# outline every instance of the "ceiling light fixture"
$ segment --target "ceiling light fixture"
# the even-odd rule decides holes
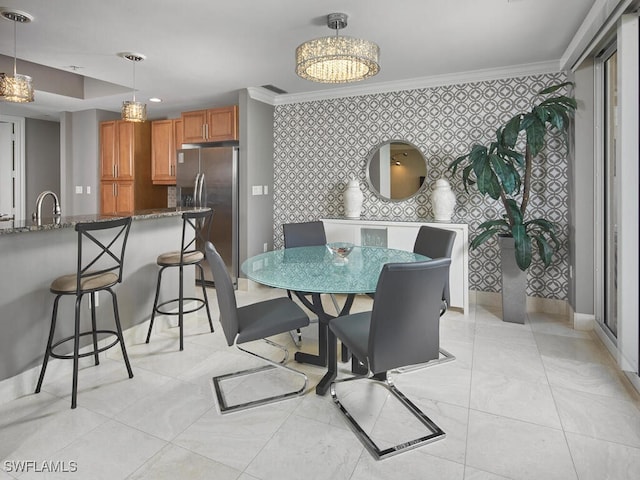
[[[4,73],[0,73],[0,98],[8,102],[23,103],[34,101],[34,94],[31,76],[18,74],[16,70],[17,56],[17,23],[28,23],[33,20],[33,16],[25,12],[2,8],[0,14],[3,18],[13,21],[14,25],[14,61],[13,76]]]
[[[121,114],[122,120],[133,122],[143,122],[147,120],[146,104],[136,101],[135,92],[136,92],[135,85],[135,64],[140,61],[147,59],[145,55],[138,53],[125,52],[117,54],[133,63],[133,101],[124,101],[122,105]]]
[[[296,72],[300,77],[311,81],[323,83],[346,83],[359,81],[377,74],[380,69],[378,61],[379,53],[379,46],[370,41],[346,36],[339,36],[339,29],[347,27],[347,15],[343,13],[332,13],[327,16],[327,24],[329,28],[336,30],[336,35],[314,39],[306,42],[296,48]]]

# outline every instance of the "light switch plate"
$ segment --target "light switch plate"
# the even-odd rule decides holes
[[[83,192],[83,187],[81,186],[76,186],[75,189],[75,193],[78,194],[82,194]]]
[[[256,185],[252,186],[252,195],[262,195],[262,186],[260,185]]]

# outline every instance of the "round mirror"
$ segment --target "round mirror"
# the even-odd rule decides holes
[[[405,200],[415,195],[421,189],[426,177],[426,161],[417,147],[405,141],[399,140],[391,140],[374,148],[369,156],[367,164],[367,180],[370,187],[375,194],[384,200],[398,201]]]

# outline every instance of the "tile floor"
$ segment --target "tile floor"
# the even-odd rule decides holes
[[[329,397],[318,397],[312,390],[324,371],[317,367],[294,364],[310,376],[309,392],[302,397],[223,416],[217,412],[210,377],[242,368],[253,361],[225,343],[219,324],[211,335],[205,318],[195,314],[187,321],[185,349],[179,353],[175,327],[154,333],[150,345],[144,344],[144,333],[127,343],[135,377],[128,380],[120,354],[112,349],[98,367],[88,366],[80,371],[78,409],[70,410],[70,376],[64,370],[45,379],[43,392],[0,405],[0,480],[14,478],[143,479],[290,480],[453,479],[481,480],[502,479],[640,479],[640,399],[593,334],[572,330],[564,318],[543,314],[530,314],[527,325],[504,324],[494,311],[473,305],[468,316],[449,311],[441,322],[441,346],[458,357],[453,362],[395,376],[396,384],[448,434],[443,440],[382,461],[375,461],[354,435]],[[381,443],[400,441],[417,432],[395,404],[365,381],[339,385],[340,396],[358,406],[357,415]],[[231,396],[272,387],[263,379],[254,378],[232,386]],[[267,288],[252,292],[237,292],[240,305],[284,293]],[[313,351],[317,329],[314,323],[304,331],[303,350]],[[362,296],[353,309],[367,309],[370,300]],[[214,311],[217,317],[214,290],[210,291]],[[289,335],[278,338],[293,347]]]

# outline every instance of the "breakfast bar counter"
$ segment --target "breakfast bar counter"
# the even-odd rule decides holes
[[[39,222],[32,220],[0,221],[0,399],[31,393],[35,387],[38,369],[44,355],[54,297],[49,290],[50,284],[56,277],[75,272],[77,257],[77,234],[74,228],[78,222],[99,222],[113,219],[119,216],[85,215],[44,219]],[[121,215],[133,218],[126,249],[122,284],[116,286],[121,321],[124,331],[151,318],[157,271],[156,258],[162,252],[179,249],[182,231],[182,213],[193,209],[170,208],[137,211]],[[73,332],[74,300],[62,299],[59,309],[59,335],[66,336]],[[111,323],[113,313],[109,296],[98,295],[97,322]],[[178,278],[167,274],[162,285],[161,298],[173,298],[178,289]],[[185,284],[195,293],[195,274],[193,269],[185,269]],[[20,381],[10,382],[21,391],[7,392],[8,379],[20,376]],[[90,317],[87,304],[83,321]]]

